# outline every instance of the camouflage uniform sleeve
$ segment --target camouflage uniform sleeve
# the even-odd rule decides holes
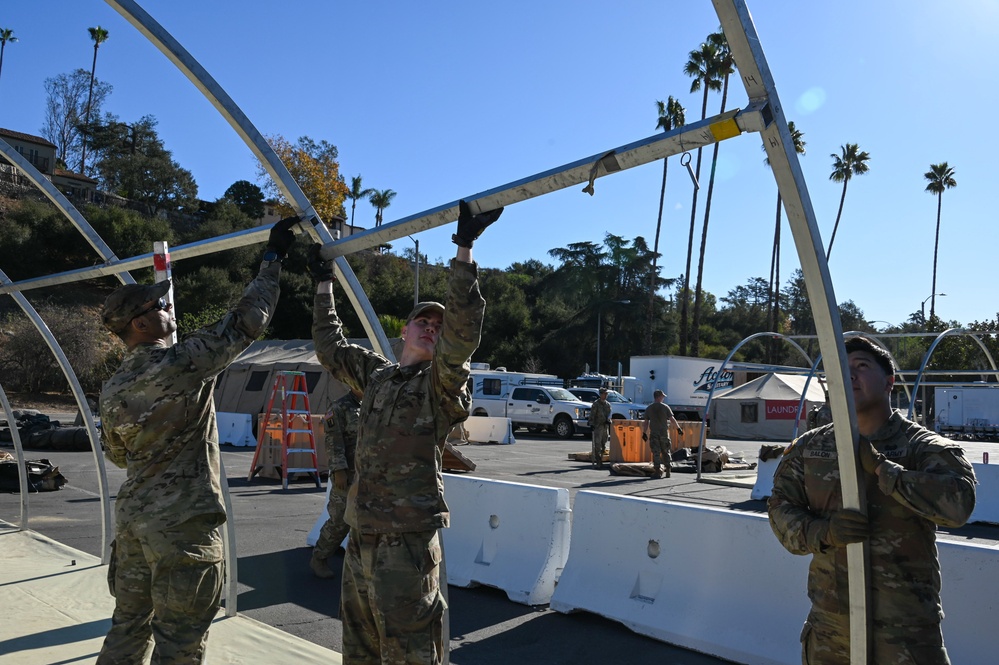
[[[247,285],[238,304],[216,323],[186,336],[181,343],[181,350],[189,355],[191,364],[208,375],[214,375],[225,369],[238,355],[264,332],[274,313],[280,293],[279,280],[281,266],[280,262],[270,262],[262,265],[257,277]]]
[[[976,480],[972,466],[965,457],[961,448],[934,435],[930,434],[932,440],[923,444],[917,458],[917,469],[910,470],[887,459],[878,478],[878,485],[880,490],[915,513],[941,526],[958,527],[966,523],[974,509],[976,498]]]
[[[344,430],[346,419],[345,409],[338,402],[333,405],[331,422],[327,423],[326,438],[329,453],[329,470],[334,471],[348,468],[346,456],[346,440]]]
[[[774,533],[783,546],[791,553],[800,555],[824,552],[828,547],[821,542],[820,537],[827,520],[809,510],[809,504],[805,489],[804,478],[804,467],[801,451],[801,437],[786,450],[775,473],[772,493],[768,501],[768,514],[771,527]]]
[[[379,354],[348,342],[342,331],[342,324],[337,314],[331,293],[316,293],[314,300],[314,315],[312,331],[316,354],[319,361],[334,377],[349,387],[363,392],[371,373],[376,369],[390,363],[387,359]]]
[[[452,258],[450,269],[442,332],[435,349],[432,379],[432,388],[442,404],[451,423],[455,424],[467,419],[471,401],[467,388],[467,380],[470,374],[470,359],[480,342],[485,303],[478,286],[476,264],[462,262]]]

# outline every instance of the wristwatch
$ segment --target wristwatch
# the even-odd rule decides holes
[[[281,262],[282,258],[275,250],[270,249],[265,252],[263,256],[263,261],[270,262]]]

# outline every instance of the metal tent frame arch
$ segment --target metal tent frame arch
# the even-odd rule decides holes
[[[833,419],[851,426],[836,429],[836,446],[841,460],[854,460],[857,436],[855,423],[851,423],[852,395],[846,388],[847,372],[839,313],[816,219],[777,91],[745,0],[712,0],[750,102],[746,107],[644,139],[466,198],[473,213],[507,205],[585,182],[591,192],[594,179],[750,132],[760,135],[780,192],[809,295],[821,352],[830,360],[826,372]],[[387,340],[344,255],[456,220],[457,201],[339,240],[332,237],[281,162],[227,94],[176,40],[132,0],[105,0],[175,64],[215,106],[256,155],[303,219],[319,223],[302,225],[303,231],[322,241],[324,258],[332,258],[350,299],[376,349],[391,357]],[[868,638],[864,544],[847,546],[851,619],[851,663],[865,663]],[[117,274],[153,263],[147,255],[21,282],[0,284],[0,295],[109,274]],[[171,250],[175,260],[264,241],[266,229],[231,234]],[[856,466],[845,463],[840,472],[845,508],[861,510]]]

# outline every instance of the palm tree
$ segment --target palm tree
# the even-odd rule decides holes
[[[346,195],[352,200],[351,215],[351,226],[353,229],[354,223],[354,214],[357,200],[370,196],[376,190],[362,187],[362,176],[358,175],[351,178],[351,186]]]
[[[708,92],[711,90],[720,91],[722,86],[721,80],[717,75],[717,47],[709,41],[705,41],[696,49],[689,53],[688,60],[683,69],[684,74],[693,77],[690,92],[696,92],[703,88],[703,95],[701,120],[706,119]],[[685,271],[682,287],[680,341],[680,355],[686,355],[688,328],[689,278],[693,247],[697,200],[699,188],[695,187],[692,197],[691,215]],[[698,147],[695,177],[699,183],[703,148]]]
[[[930,318],[931,322],[935,315],[935,298],[937,294],[937,265],[942,199],[942,195],[946,189],[956,187],[957,183],[954,177],[954,169],[945,162],[938,164],[931,164],[930,171],[925,173],[924,177],[928,182],[925,191],[936,194],[938,199],[934,252],[933,262]]]
[[[380,191],[378,190],[372,190],[369,196],[369,201],[376,209],[376,227],[381,226],[383,219],[383,210],[390,206],[392,199],[396,196],[396,192],[390,189]]]
[[[657,268],[657,261],[667,179],[668,158],[664,158],[664,166],[656,230],[652,260],[652,269],[650,274],[649,297],[646,332],[646,354],[652,354],[652,325],[654,316],[655,286],[655,280],[658,273]],[[667,102],[657,101],[658,117],[656,128],[668,132],[685,124],[685,109],[673,96],[669,96]]]
[[[776,331],[779,320],[779,297],[780,281],[779,277],[780,267],[781,235],[782,200],[779,188],[777,198],[775,229],[770,273],[767,322],[768,330]],[[796,129],[795,122],[789,121],[788,127],[795,153],[804,156],[806,143],[803,139],[803,133]],[[770,161],[768,157],[764,160],[765,166],[770,167]],[[776,358],[770,358],[771,362],[776,362]],[[760,147],[765,149],[765,145]]]
[[[699,328],[702,298],[702,280],[710,211],[720,142],[715,142],[713,149],[713,154],[707,194],[699,255],[697,278],[695,290],[695,301],[691,335],[691,354],[696,357],[699,351]],[[734,60],[723,32],[718,32],[708,35],[707,42],[714,47],[716,56],[715,63],[715,76],[723,79],[720,113],[724,112],[726,106],[729,77],[734,71]]]
[[[3,56],[6,44],[9,42],[13,43],[19,41],[17,37],[14,36],[13,30],[5,28],[0,28],[0,74],[2,74]]]
[[[869,169],[867,162],[870,158],[869,154],[865,151],[860,151],[858,144],[847,144],[841,147],[841,154],[832,153],[830,156],[834,159],[833,170],[830,176],[831,180],[844,183],[835,223],[826,256],[827,262],[829,258],[840,220],[848,183],[852,176],[866,174]]]
[[[85,116],[84,123],[84,130],[85,134],[82,146],[80,168],[80,173],[85,174],[85,166],[87,143],[87,138],[86,134],[90,131],[89,127],[91,107],[92,94],[95,78],[96,63],[99,46],[108,39],[109,34],[107,30],[99,26],[88,28],[90,37],[94,43],[94,51]]]

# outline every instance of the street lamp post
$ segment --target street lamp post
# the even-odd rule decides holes
[[[410,236],[406,236],[415,243],[415,275],[414,298],[414,308],[419,302],[419,287],[420,264],[419,241]]]
[[[921,306],[921,314],[924,327],[925,327],[926,323],[925,306],[926,302],[938,296],[943,297],[948,294],[942,293],[934,293],[929,296],[922,301]],[[935,312],[935,300],[933,305],[931,307],[931,314]]]
[[[600,366],[602,321],[602,310],[604,305],[609,304],[622,304],[626,305],[630,304],[631,300],[611,300],[603,302],[598,305],[597,310],[598,314],[597,319],[596,350],[596,365],[595,372],[600,375]]]

